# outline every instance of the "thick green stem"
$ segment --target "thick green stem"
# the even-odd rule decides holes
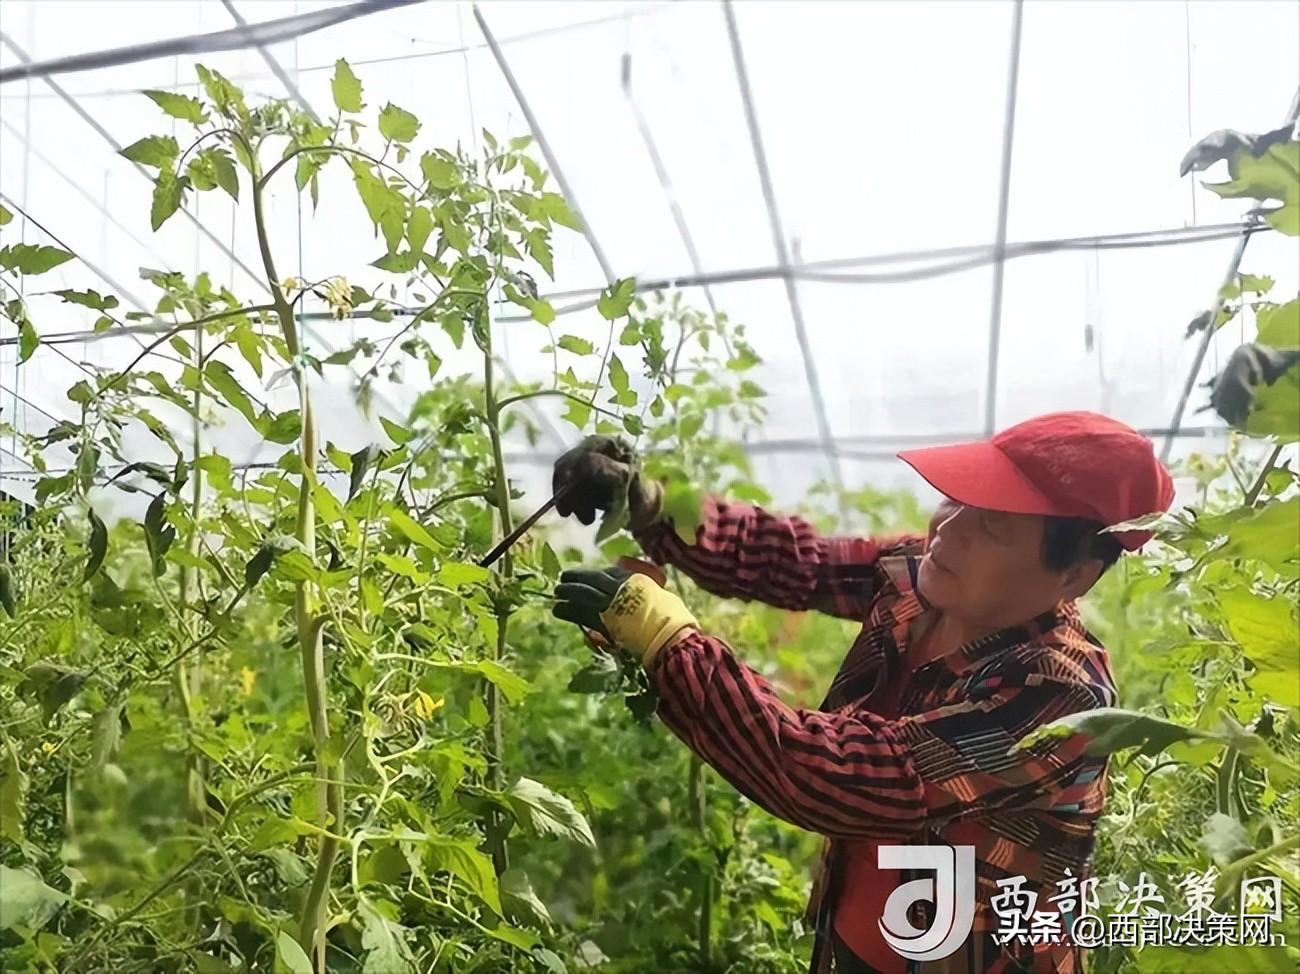
[[[196,384],[192,400],[191,494],[186,546],[187,554],[196,555],[198,548],[198,527],[202,490],[202,472],[198,465],[202,447],[201,417],[202,393],[200,386]],[[205,826],[207,813],[206,770],[202,752],[191,746],[186,756],[186,780],[187,810],[191,822],[200,830]],[[193,661],[183,658],[176,662],[173,677],[179,700],[182,717],[187,730],[193,727],[193,698],[202,692],[202,665],[201,657]],[[180,566],[179,597],[181,617],[185,621],[184,632],[191,641],[198,637],[199,622],[191,608],[192,589],[195,583],[195,572],[188,566]],[[197,905],[201,896],[201,886],[192,880],[187,883],[187,895],[194,899],[195,905],[189,916],[194,924],[199,920]],[[196,333],[195,357],[200,369],[203,350],[201,330]]]
[[[494,364],[491,347],[490,322],[485,327],[484,353],[485,413],[493,453],[495,500],[501,537],[508,535],[513,529],[510,511],[510,495],[501,442],[499,422],[500,406],[496,399],[494,381]],[[498,791],[504,788],[504,739],[502,706],[499,689],[492,682],[485,682],[490,740],[488,759],[489,785]],[[509,866],[504,826],[500,813],[493,811],[489,820],[488,835],[489,848],[498,874],[503,873]],[[497,610],[498,629],[495,658],[498,662],[506,655],[510,609],[502,607]],[[500,574],[508,581],[513,575],[513,558],[507,550],[500,560]]]
[[[712,865],[708,863],[700,878],[697,935],[701,969],[706,971],[711,963],[711,940],[714,893],[714,873]],[[701,841],[706,841],[705,819],[707,810],[707,797],[703,774],[704,764],[699,758],[691,757],[688,804],[691,812],[692,825]]]
[[[1239,752],[1235,746],[1229,746],[1223,756],[1216,774],[1216,805],[1218,813],[1239,819],[1234,802],[1235,784],[1240,762]]]
[[[1253,506],[1265,486],[1267,479],[1282,451],[1284,444],[1278,443],[1269,455],[1244,499],[1243,506],[1248,508]]]
[[[326,757],[329,737],[328,696],[323,647],[324,616],[318,614],[316,593],[307,581],[299,581],[295,595],[295,619],[298,632],[306,701],[316,752],[316,776],[320,784],[318,825],[329,825],[329,834],[321,834],[316,866],[300,921],[299,941],[309,956],[315,955],[317,969],[325,971],[323,929],[333,869],[339,850],[338,836],[345,833],[340,763]],[[301,425],[300,456],[303,471],[295,533],[308,557],[315,558],[315,515],[313,490],[316,483],[317,448],[315,427],[305,371],[301,368],[301,346],[292,310],[280,286],[268,238],[264,210],[263,191],[266,179],[254,178],[253,205],[259,249],[277,317],[288,350],[299,391]]]

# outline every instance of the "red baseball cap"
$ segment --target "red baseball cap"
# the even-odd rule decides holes
[[[1172,479],[1155,454],[1151,441],[1131,427],[1087,410],[1045,414],[1010,427],[986,441],[905,451],[897,454],[938,491],[961,504],[1002,512],[1087,518],[1109,526],[1170,508],[1174,493]],[[1153,536],[1149,531],[1116,532],[1115,537],[1126,550],[1135,550]]]

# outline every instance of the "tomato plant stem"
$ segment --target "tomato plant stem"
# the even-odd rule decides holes
[[[324,616],[317,614],[315,594],[307,581],[298,581],[294,603],[309,720],[316,749],[316,776],[324,782],[318,788],[319,824],[330,824],[332,832],[320,834],[316,866],[301,916],[299,941],[310,957],[315,952],[318,969],[324,970],[324,945],[320,940],[333,869],[339,850],[339,836],[345,834],[340,764],[326,755],[329,738],[328,696],[323,649]],[[254,172],[253,206],[258,242],[267,282],[298,385],[300,408],[300,457],[303,470],[297,509],[296,536],[308,558],[315,557],[315,511],[313,490],[316,482],[316,436],[306,374],[302,366],[302,351],[292,311],[281,287],[269,242],[265,218],[263,192],[267,178],[279,168],[279,164],[263,177]]]
[[[701,969],[708,969],[711,962],[711,935],[714,892],[713,885],[714,878],[711,864],[705,864],[700,879],[698,925],[697,932]],[[702,842],[708,843],[705,821],[707,809],[707,798],[703,773],[704,763],[698,758],[692,756],[689,775],[689,806],[691,810],[692,826]]]
[[[1274,447],[1261,469],[1250,489],[1246,494],[1243,504],[1248,508],[1253,506],[1265,486],[1268,476],[1282,451],[1283,444],[1277,443]]]
[[[510,494],[501,442],[499,420],[501,407],[496,398],[491,336],[491,323],[486,314],[483,331],[485,416],[492,449],[495,499],[501,538],[509,535],[513,528],[510,513]],[[489,681],[485,681],[486,703],[489,716],[490,747],[487,757],[490,787],[498,791],[504,789],[504,739],[502,707],[499,689]],[[509,866],[502,814],[493,809],[489,821],[489,847],[497,873],[502,874]],[[497,608],[497,637],[494,658],[499,663],[506,653],[511,612],[508,601],[503,598]],[[513,558],[508,549],[500,560],[500,576],[508,584],[513,575]]]

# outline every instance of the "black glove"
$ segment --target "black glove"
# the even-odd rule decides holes
[[[555,461],[553,472],[553,492],[557,494],[566,487],[574,488],[557,502],[556,509],[561,516],[575,515],[585,526],[594,522],[596,510],[607,511],[625,502],[628,506],[629,526],[634,530],[649,524],[658,517],[661,505],[662,487],[640,475],[635,449],[623,439],[600,435],[590,435]]]
[[[1240,346],[1233,352],[1221,373],[1211,381],[1210,405],[1221,418],[1234,427],[1240,427],[1246,422],[1255,399],[1255,388],[1262,383],[1270,386],[1300,359],[1300,349],[1281,350],[1257,343],[1249,343]]]

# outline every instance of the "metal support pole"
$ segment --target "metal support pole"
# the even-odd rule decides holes
[[[302,110],[316,122],[320,122],[320,118],[280,63],[263,43],[253,40],[254,45],[275,76]],[[240,28],[247,32],[249,27],[248,23],[234,6],[233,0],[221,0],[224,6]]]
[[[570,208],[581,224],[585,236],[607,283],[611,283],[616,279],[611,266],[588,221],[583,215],[577,198],[523,90],[510,67],[499,44],[478,4],[473,5],[473,14],[500,70],[523,114],[531,132],[537,143]]]
[[[824,446],[824,454],[832,478],[839,487],[844,485],[839,459],[833,448],[833,441],[818,373],[810,346],[795,279],[791,272],[789,253],[775,198],[775,193],[766,157],[733,8],[731,0],[724,0],[723,10],[753,153],[768,214],[779,268],[785,286],[795,333],[801,354],[819,436]]]
[[[995,431],[999,356],[1009,202],[1023,17],[1023,0],[1014,0],[1004,122],[997,226],[995,239],[988,356],[985,395],[984,436],[992,436]]]

